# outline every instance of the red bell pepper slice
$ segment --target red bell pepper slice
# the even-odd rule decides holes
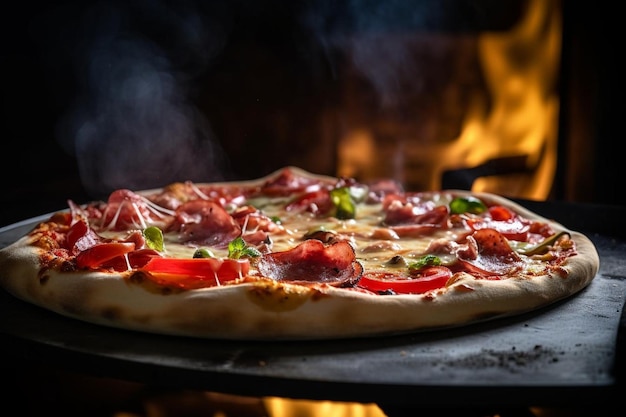
[[[438,288],[444,287],[452,275],[451,270],[444,266],[431,266],[420,270],[419,274],[413,274],[409,277],[403,278],[399,278],[395,273],[380,271],[382,272],[371,272],[362,276],[358,284],[358,286],[374,292],[392,291],[401,294],[420,294]]]
[[[188,289],[202,288],[206,287],[217,286],[222,283],[240,278],[247,275],[250,269],[250,261],[246,258],[234,259],[226,258],[222,259],[218,258],[187,258],[183,259],[171,258],[159,258],[155,257],[150,260],[141,270],[148,273],[152,280],[163,285],[173,285]]]

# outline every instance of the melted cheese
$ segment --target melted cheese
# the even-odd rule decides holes
[[[284,228],[284,232],[270,234],[272,244],[271,248],[273,252],[285,251],[293,248],[303,241],[306,234],[318,230],[328,231],[337,234],[339,239],[348,239],[355,249],[357,259],[362,263],[366,270],[376,270],[394,268],[386,263],[392,258],[398,255],[403,256],[409,262],[423,256],[432,240],[442,238],[456,240],[462,229],[440,230],[433,233],[429,233],[417,238],[398,238],[383,225],[384,214],[381,204],[358,204],[356,219],[342,220],[332,217],[316,216],[308,212],[288,212],[284,210],[285,200],[276,200],[273,205],[268,197],[261,201],[258,199],[253,202],[261,208],[262,212],[269,217],[280,219],[280,223]],[[180,243],[177,234],[168,232],[164,237],[165,255],[173,257],[190,258],[198,247]],[[210,247],[216,257],[228,257],[228,248],[218,248]],[[443,262],[452,262],[452,259],[446,259],[446,255],[441,255]],[[440,204],[444,204],[448,201],[441,201]]]

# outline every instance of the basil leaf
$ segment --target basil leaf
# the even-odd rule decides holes
[[[239,236],[229,243],[228,248],[228,258],[234,259],[238,259],[242,257],[257,257],[262,255],[256,248],[250,247],[247,245],[241,236]]]
[[[144,229],[142,233],[146,241],[146,245],[150,248],[160,252],[164,251],[164,245],[163,234],[159,227],[151,226],[145,229]]]
[[[249,247],[248,245],[242,252],[242,256],[245,257],[251,257],[253,258],[261,256],[261,252],[255,248],[253,247]]]
[[[471,196],[467,196],[463,197],[457,197],[452,200],[449,205],[450,211],[453,214],[471,213],[472,214],[480,214],[488,210],[487,206],[479,199],[475,197]]]
[[[413,262],[409,263],[409,270],[419,270],[431,266],[436,266],[441,265],[441,259],[437,256],[430,254],[424,256]]]

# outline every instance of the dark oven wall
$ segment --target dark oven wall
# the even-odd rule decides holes
[[[2,122],[3,162],[2,225],[66,207],[68,197],[78,202],[105,197],[112,188],[149,188],[184,179],[203,181],[250,178],[263,175],[288,164],[327,174],[335,174],[337,153],[336,139],[341,130],[342,83],[351,82],[342,69],[348,59],[325,43],[331,34],[335,41],[370,24],[367,30],[380,34],[411,30],[423,32],[497,30],[511,25],[525,2],[470,1],[453,0],[415,2],[408,15],[397,12],[379,23],[372,23],[359,2],[318,2],[314,7],[296,2],[268,1],[244,3],[187,1],[178,3],[76,2],[33,2],[16,4],[1,20]],[[553,198],[611,204],[625,204],[621,185],[620,154],[614,150],[619,141],[618,115],[622,106],[617,87],[621,84],[622,64],[618,64],[616,49],[618,13],[607,8],[590,8],[564,0],[565,31],[563,61],[561,151]]]

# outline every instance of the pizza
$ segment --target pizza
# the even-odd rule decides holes
[[[599,255],[589,237],[542,216],[503,196],[462,190],[408,191],[394,180],[360,182],[355,179],[317,175],[289,165],[260,179],[214,183],[178,182],[153,190],[118,189],[105,200],[79,204],[68,200],[68,208],[49,215],[18,240],[0,250],[0,284],[10,295],[67,317],[99,325],[156,334],[239,340],[294,340],[372,337],[451,328],[534,311],[574,295],[591,283],[599,268]]]

